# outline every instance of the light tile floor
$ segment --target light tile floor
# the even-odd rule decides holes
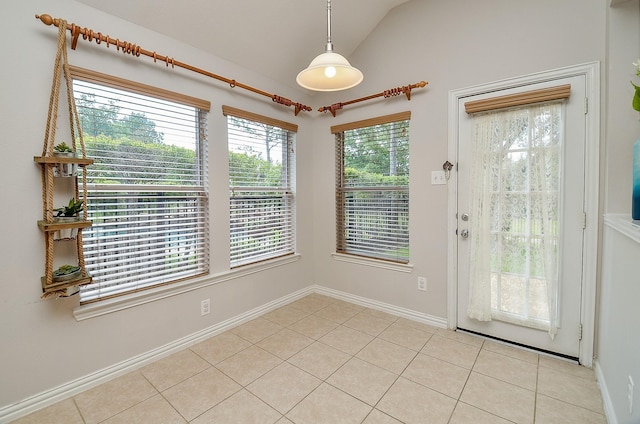
[[[571,363],[464,334],[440,329],[321,295],[312,294],[203,342],[16,421],[20,423],[108,423],[192,423],[363,424],[432,423],[452,424],[549,423],[606,423],[601,397],[593,371]]]

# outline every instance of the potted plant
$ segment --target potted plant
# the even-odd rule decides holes
[[[53,169],[54,176],[59,177],[72,177],[77,175],[77,163],[57,163]],[[75,158],[76,155],[72,148],[67,145],[66,142],[62,142],[54,146],[53,157],[70,158]]]
[[[73,196],[69,201],[67,205],[53,210],[58,213],[54,217],[54,222],[63,223],[69,223],[79,221],[80,219],[79,213],[83,210],[83,200],[76,200]],[[65,228],[57,231],[54,235],[54,240],[72,240],[76,238],[78,229],[76,228]]]
[[[54,282],[60,282],[74,280],[78,278],[81,273],[81,269],[79,266],[75,266],[67,264],[61,266],[57,269],[53,271],[52,280]]]

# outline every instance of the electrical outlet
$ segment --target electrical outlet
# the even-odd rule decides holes
[[[426,277],[419,276],[418,279],[418,290],[425,291],[427,290],[427,281]]]
[[[201,314],[202,316],[206,315],[210,313],[210,299],[206,299],[201,301]]]
[[[632,378],[629,374],[628,379],[628,391],[627,396],[628,394],[629,412],[631,414],[633,414],[633,401],[634,383]]]
[[[431,184],[434,185],[442,185],[446,184],[446,179],[445,172],[443,171],[432,171],[431,174]]]

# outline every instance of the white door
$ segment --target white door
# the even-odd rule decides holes
[[[583,250],[585,219],[584,191],[585,181],[585,76],[579,75],[458,99],[457,256],[457,328],[575,358],[579,357]],[[464,104],[471,101],[562,85],[571,84],[571,97],[553,106],[553,111],[518,121],[517,131],[505,131],[501,136],[501,152],[496,155],[489,177],[492,193],[491,224],[484,227],[476,225],[477,212],[472,209],[471,185],[477,182],[477,172],[472,182],[473,144],[479,137],[477,116],[466,114]],[[469,317],[470,292],[478,267],[476,249],[470,245],[481,236],[490,241],[486,256],[490,283],[490,319],[482,321]],[[556,190],[540,194],[539,186],[531,183],[534,158],[543,147],[533,139],[547,130],[549,113],[555,114],[553,132],[558,136],[554,146],[558,164],[545,170],[542,177],[557,181]],[[554,217],[546,223],[547,230],[542,230],[537,218],[532,218],[532,209],[541,207],[531,199],[545,197],[545,214]],[[555,278],[549,278],[541,263],[544,254],[548,270],[552,262],[557,268]],[[557,330],[552,338],[548,331],[554,313],[557,317]],[[493,111],[498,119],[512,119],[499,116],[501,111]],[[549,233],[553,233],[553,240],[547,240]]]

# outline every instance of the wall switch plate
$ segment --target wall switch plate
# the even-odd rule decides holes
[[[210,313],[210,299],[206,299],[201,301],[201,314],[202,316],[206,315]]]
[[[446,179],[445,172],[443,171],[432,171],[431,174],[431,184],[434,185],[442,185],[446,184]]]
[[[420,277],[422,276],[418,277],[418,290],[425,291],[426,291],[427,287],[427,281],[426,277]]]

